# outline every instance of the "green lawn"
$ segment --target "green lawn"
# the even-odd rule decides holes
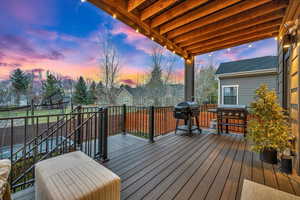
[[[13,117],[18,117],[31,116],[31,111],[28,111],[28,114],[26,110],[22,110],[20,111],[10,111],[0,112],[0,118]],[[62,109],[39,109],[34,111],[34,116],[45,115],[57,114],[61,114],[63,113]],[[71,110],[72,109],[69,108],[65,109],[65,113],[69,113]]]

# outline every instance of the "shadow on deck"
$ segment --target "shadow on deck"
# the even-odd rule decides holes
[[[118,136],[124,140],[129,142],[119,143],[120,146],[126,143],[126,147],[122,149],[111,151],[109,156],[110,161],[104,165],[120,176],[122,181],[121,195],[122,199],[147,199],[152,200],[156,199],[167,200],[173,199],[182,200],[188,199],[195,200],[205,199],[209,200],[220,199],[240,199],[243,180],[247,179],[293,194],[300,195],[300,183],[295,180],[294,177],[288,176],[278,172],[277,166],[264,163],[260,161],[257,153],[251,152],[243,137],[235,135],[223,135],[205,134],[195,135],[192,137],[180,136],[172,134],[162,138],[151,144],[146,141],[135,138],[131,136]],[[130,143],[133,138],[138,143]],[[33,190],[27,192],[33,196]]]

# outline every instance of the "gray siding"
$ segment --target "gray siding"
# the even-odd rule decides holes
[[[262,84],[267,84],[270,89],[274,89],[277,91],[278,86],[277,83],[277,75],[262,75],[260,76],[245,77],[231,78],[220,78],[220,103],[222,103],[222,86],[227,85],[238,85],[238,104],[243,105],[250,105],[254,98],[254,94],[256,89]]]

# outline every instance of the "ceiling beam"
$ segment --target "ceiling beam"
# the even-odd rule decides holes
[[[217,1],[213,1],[210,3],[205,5],[191,11],[182,16],[175,19],[161,26],[160,31],[161,29],[161,33],[165,33],[175,29],[179,27],[189,23],[202,17],[204,17],[215,12],[225,8],[241,1],[242,0],[215,0]]]
[[[180,35],[196,29],[201,27],[221,20],[234,15],[250,9],[264,4],[273,0],[248,0],[237,4],[228,8],[226,8],[220,11],[205,17],[199,19],[186,25],[180,27],[180,28],[173,30],[175,31]],[[160,30],[160,34],[165,34],[163,33],[169,32],[168,31],[167,27],[161,27]]]
[[[277,16],[281,16],[280,17],[284,16],[284,13],[282,9],[286,7],[288,5],[283,5],[279,6],[273,3],[269,3],[271,4],[266,4],[257,8],[252,9],[244,12],[240,14],[235,15],[220,21],[207,25],[187,33],[177,36],[179,32],[172,31],[168,34],[168,38],[172,39],[175,38],[174,41],[177,43],[193,39],[193,38],[210,33],[218,31],[225,28],[230,27],[233,25],[238,24],[242,25],[243,23],[244,22],[249,23],[247,22],[254,23],[257,21],[264,20],[264,18],[268,18],[273,19],[277,18]]]
[[[130,12],[139,6],[143,3],[147,1],[148,0],[129,0],[128,3],[128,11]]]
[[[230,48],[241,45],[257,41],[269,38],[274,37],[278,35],[278,32],[274,32],[276,33],[267,33],[263,35],[259,36],[257,36],[250,38],[243,38],[243,39],[238,41],[236,40],[232,40],[229,42],[225,44],[226,43],[220,43],[219,45],[213,46],[212,46],[205,48],[194,49],[191,53],[192,56],[194,56],[211,52],[228,48]]]
[[[189,37],[187,41],[183,41],[182,43],[179,43],[179,46],[184,47],[192,45],[199,42],[208,40],[212,38],[218,37],[222,37],[230,33],[231,34],[239,33],[239,31],[243,31],[248,30],[248,28],[256,27],[260,28],[259,27],[263,28],[265,24],[266,25],[271,24],[275,22],[280,24],[282,20],[283,14],[284,16],[283,12],[278,12],[274,13],[273,13],[255,18],[253,20],[247,21],[233,25],[223,29],[220,29],[216,31],[205,34],[197,34],[193,37]],[[178,40],[175,39],[174,41],[176,44]]]
[[[171,9],[156,17],[152,20],[151,25],[152,28],[158,27],[158,26],[171,20],[183,14],[188,11],[197,7],[209,1],[210,0],[187,0],[185,1]]]
[[[255,26],[248,29],[246,29],[242,31],[236,31],[233,35],[233,33],[219,37],[212,38],[212,39],[201,42],[198,43],[187,47],[186,49],[189,51],[191,51],[194,49],[203,48],[220,44],[221,43],[222,44],[225,42],[232,40],[237,40],[237,41],[244,38],[249,38],[257,36],[266,34],[267,33],[271,33],[278,32],[280,24],[281,24],[281,19],[279,22],[275,23],[276,22],[269,23],[265,25]]]
[[[87,0],[92,3],[96,6],[100,8],[105,11],[111,15],[116,15],[117,19],[123,22],[134,29],[138,28],[140,33],[151,39],[152,37],[154,41],[162,46],[167,46],[168,49],[183,57],[187,58],[189,56],[185,50],[181,48],[165,37],[159,34],[158,31],[151,29],[151,27],[145,22],[141,21],[139,17],[132,13],[127,11],[127,5],[125,1],[123,0]]]
[[[143,21],[149,18],[158,13],[164,9],[167,8],[175,3],[179,1],[180,0],[159,0],[145,9],[141,12],[141,20],[143,20]]]

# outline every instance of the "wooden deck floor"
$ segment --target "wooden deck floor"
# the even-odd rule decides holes
[[[158,140],[152,144],[148,143],[136,146],[132,145],[124,149],[115,151],[110,154],[110,161],[104,165],[120,176],[122,181],[121,196],[122,199],[132,199],[137,200],[141,199],[152,200],[158,199],[165,200],[175,199],[176,200],[198,200],[205,199],[209,200],[220,199],[240,199],[243,180],[248,179],[290,193],[295,194],[300,196],[300,184],[292,177],[279,173],[276,166],[264,163],[259,160],[258,154],[249,151],[246,143],[241,136],[206,134],[196,135],[192,137],[182,136],[172,134]]]
[[[109,168],[121,177],[122,181],[122,188],[121,195],[122,199],[142,199],[153,200],[155,199],[168,200],[172,199],[181,200],[189,199],[194,200],[208,199],[206,200],[223,199],[240,199],[243,179],[248,179],[281,190],[298,195],[300,195],[300,187],[299,183],[289,177],[278,172],[277,167],[260,161],[258,154],[249,151],[246,143],[241,136],[223,135],[203,134],[190,137],[172,135],[162,139],[153,144],[145,145],[141,147],[131,149],[126,152],[115,153],[106,165]]]

